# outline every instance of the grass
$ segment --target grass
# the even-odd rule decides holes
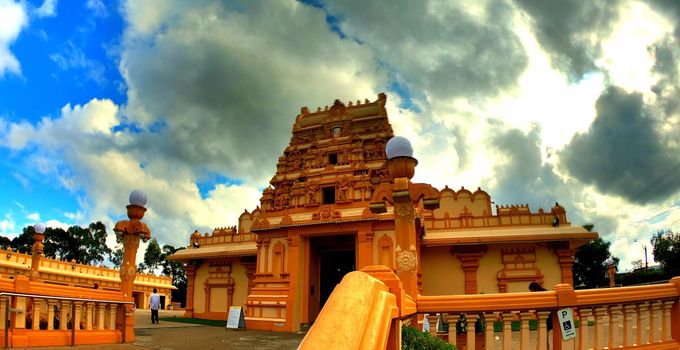
[[[184,323],[195,324],[205,325],[219,327],[226,327],[227,321],[217,320],[210,320],[193,318],[173,317],[161,317],[158,321],[164,321]]]

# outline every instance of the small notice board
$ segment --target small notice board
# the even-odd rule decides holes
[[[576,337],[575,325],[571,308],[565,308],[557,311],[563,340],[567,341]]]
[[[245,329],[244,316],[242,307],[233,306],[229,308],[228,318],[227,322],[226,329],[235,329],[233,330]]]

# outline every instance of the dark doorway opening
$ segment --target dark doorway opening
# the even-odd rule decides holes
[[[355,270],[355,250],[339,250],[337,251],[332,251],[320,252],[320,308],[323,308],[330,295],[336,286],[346,274]]]
[[[310,238],[309,281],[309,322],[313,322],[316,318],[336,286],[348,272],[355,271],[356,265],[356,235],[339,235],[337,236],[331,236]]]

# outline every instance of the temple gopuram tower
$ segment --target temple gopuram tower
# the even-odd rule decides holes
[[[168,258],[185,263],[188,280],[186,317],[227,320],[229,307],[236,306],[244,307],[246,328],[253,329],[283,331],[297,331],[315,321],[321,309],[335,287],[346,273],[374,265],[383,265],[398,273],[408,270],[410,294],[440,295],[490,293],[526,291],[531,281],[550,286],[560,283],[572,283],[571,267],[576,249],[598,235],[570,225],[564,208],[556,203],[552,208],[532,212],[527,204],[492,205],[491,196],[481,189],[437,189],[428,184],[412,184],[404,179],[393,179],[388,169],[385,146],[394,135],[385,108],[387,97],[381,93],[375,101],[336,102],[312,112],[305,106],[295,118],[290,142],[278,159],[276,172],[261,197],[259,208],[241,213],[237,226],[217,228],[211,233],[191,232],[188,247]],[[408,240],[395,234],[408,225]],[[406,202],[402,188],[407,185],[412,196]],[[427,196],[412,195],[420,191]]]

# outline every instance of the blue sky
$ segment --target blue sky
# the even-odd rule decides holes
[[[332,0],[259,2],[245,1],[164,1],[144,0],[30,1],[0,0],[0,235],[15,236],[25,226],[40,221],[59,227],[101,220],[109,227],[122,216],[129,192],[136,187],[148,192],[147,221],[160,242],[185,246],[190,232],[233,225],[244,209],[253,210],[275,170],[275,162],[290,139],[290,128],[301,106],[322,107],[336,100],[374,100],[381,91],[388,94],[388,112],[395,132],[412,140],[419,163],[417,179],[441,187],[484,188],[497,204],[528,203],[533,211],[561,202],[574,224],[593,223],[625,265],[642,258],[641,244],[648,244],[652,233],[662,228],[680,229],[679,178],[671,174],[680,161],[678,154],[680,54],[679,6],[671,2],[633,0],[622,2],[566,0],[543,6],[529,0],[498,0],[461,2],[425,1],[368,2],[359,6]]]

